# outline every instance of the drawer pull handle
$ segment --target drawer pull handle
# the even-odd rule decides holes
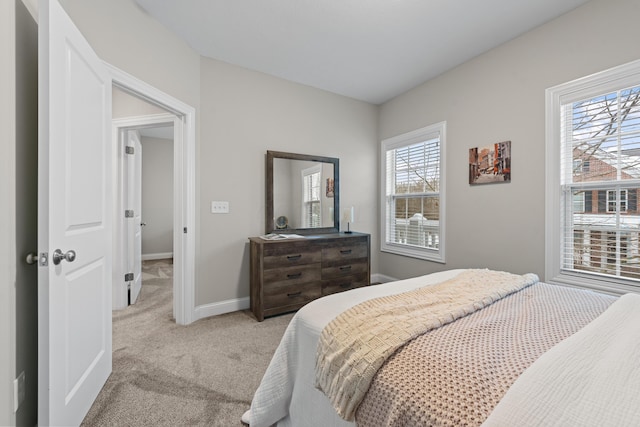
[[[340,271],[347,271],[351,270],[351,265],[347,266],[340,267]]]
[[[302,276],[302,273],[300,272],[293,274],[287,274],[287,278],[291,279],[298,278]]]
[[[352,250],[350,249],[346,250],[340,250],[340,253],[343,255],[347,255],[352,253]]]
[[[351,287],[351,283],[343,283],[339,285],[339,287],[345,289],[343,288],[347,288]]]
[[[288,255],[287,258],[290,261],[300,260],[299,259],[303,256],[300,254],[296,254],[298,255]]]
[[[296,297],[301,295],[302,293],[301,291],[297,291],[299,292],[289,293],[286,295],[291,298]]]

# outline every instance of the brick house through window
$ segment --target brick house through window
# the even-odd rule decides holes
[[[587,153],[574,150],[573,183],[584,183],[584,189],[573,189],[573,232],[571,237],[573,241],[573,269],[640,279],[640,212],[638,208],[638,200],[639,188],[624,188],[624,182],[640,178],[640,156],[626,155],[616,158],[601,150],[597,150]],[[619,172],[615,165],[614,160],[623,164]],[[609,180],[613,188],[603,188]],[[593,188],[593,183],[598,183],[597,188]]]

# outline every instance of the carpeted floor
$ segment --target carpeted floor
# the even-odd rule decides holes
[[[143,286],[137,303],[124,310],[113,312],[113,372],[83,422],[82,426],[243,426],[239,418],[249,408],[251,399],[282,336],[293,314],[274,317],[258,323],[248,311],[236,312],[204,319],[187,326],[176,325],[172,318],[172,265],[166,260],[144,262],[143,268]],[[217,286],[213,279],[210,286]]]

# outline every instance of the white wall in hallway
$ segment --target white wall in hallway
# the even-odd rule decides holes
[[[142,230],[142,255],[145,260],[145,255],[173,253],[173,154],[174,147],[172,139],[156,138],[141,136],[142,148],[142,220],[147,224]]]

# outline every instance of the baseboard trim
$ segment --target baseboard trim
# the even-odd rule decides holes
[[[194,321],[209,317],[232,312],[249,309],[250,305],[250,297],[243,297],[245,298],[240,298],[202,305],[196,307],[194,311]]]
[[[197,306],[194,311],[194,321],[209,317],[228,313],[248,309],[250,308],[250,298],[245,296],[244,298],[240,298],[228,300]],[[371,274],[371,283],[384,283],[394,281],[398,280],[397,279],[380,274]]]
[[[173,252],[167,252],[165,253],[161,253],[143,254],[141,257],[142,261],[151,260],[168,259],[173,258]]]
[[[377,273],[371,275],[371,283],[385,283],[394,281],[398,280],[398,279],[388,276],[381,274]]]

